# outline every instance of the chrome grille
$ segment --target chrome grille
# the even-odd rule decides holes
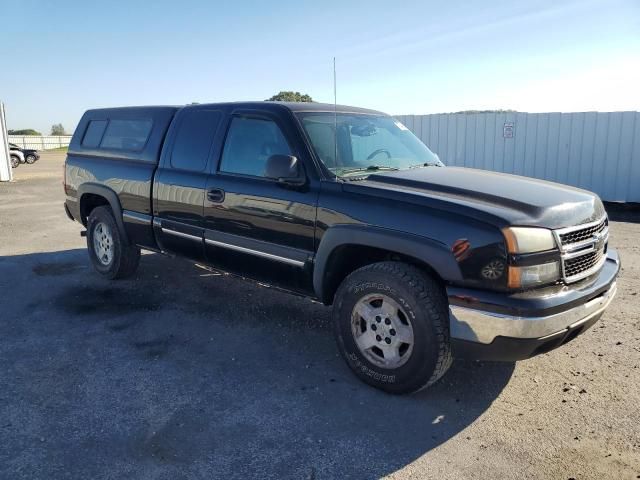
[[[555,231],[557,242],[561,249],[562,271],[564,281],[570,283],[583,279],[599,271],[606,259],[606,253],[608,238],[608,220],[606,217],[595,222],[561,229]]]
[[[585,228],[580,228],[574,231],[570,231],[559,235],[560,239],[562,245],[566,245],[581,242],[590,238],[606,229],[608,226],[608,221],[605,217],[605,219],[599,222],[595,225]]]
[[[590,269],[596,265],[602,257],[604,252],[601,250],[597,251],[593,251],[575,258],[569,259],[564,261],[564,269],[566,277],[572,277]]]

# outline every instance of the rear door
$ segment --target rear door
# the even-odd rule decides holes
[[[306,293],[311,290],[311,266],[313,255],[316,212],[319,184],[304,145],[292,122],[283,113],[279,115],[271,111],[239,110],[232,113],[227,123],[226,135],[219,162],[208,182],[204,212],[205,246],[208,261],[222,269],[292,290]],[[286,187],[264,176],[267,157],[275,154],[296,156],[303,166],[307,179],[306,185],[299,188]]]
[[[170,131],[154,181],[154,230],[162,250],[198,260],[204,259],[203,232],[203,213],[208,165],[211,157],[219,127],[224,115],[220,110],[206,108],[190,107],[179,112]]]

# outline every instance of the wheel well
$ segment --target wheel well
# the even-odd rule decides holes
[[[331,254],[327,262],[323,280],[323,294],[322,302],[328,305],[332,304],[336,292],[339,286],[342,282],[349,274],[358,269],[367,265],[383,261],[397,261],[407,263],[415,266],[426,272],[440,284],[444,286],[444,281],[431,266],[424,262],[413,257],[400,253],[378,248],[354,244],[338,246]]]
[[[100,195],[89,193],[85,193],[87,194],[83,194],[80,200],[80,210],[81,218],[83,225],[87,226],[87,220],[92,210],[99,206],[106,206],[110,207],[110,205],[106,198]]]

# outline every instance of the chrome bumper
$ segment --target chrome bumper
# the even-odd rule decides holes
[[[459,306],[450,306],[450,332],[451,338],[484,344],[491,344],[498,336],[522,339],[534,339],[543,340],[547,337],[552,337],[575,328],[589,321],[604,311],[614,298],[617,289],[615,281],[606,292],[586,303],[568,310],[546,316],[534,317],[519,317],[506,315]]]

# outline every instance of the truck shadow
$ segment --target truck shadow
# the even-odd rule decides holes
[[[489,408],[511,378],[515,364],[485,363],[456,361],[444,379],[428,390],[412,396],[392,396],[371,388],[356,380],[339,356],[333,340],[329,308],[187,262],[156,255],[144,255],[136,278],[108,283],[91,270],[85,249],[0,257],[0,288],[12,290],[0,318],[0,378],[9,379],[2,397],[9,402],[3,410],[6,423],[2,430],[2,457],[28,459],[49,472],[60,468],[74,477],[94,478],[108,473],[115,477],[147,478],[161,472],[169,478],[213,477],[220,478],[378,478],[405,467],[435,447],[460,434]]]

